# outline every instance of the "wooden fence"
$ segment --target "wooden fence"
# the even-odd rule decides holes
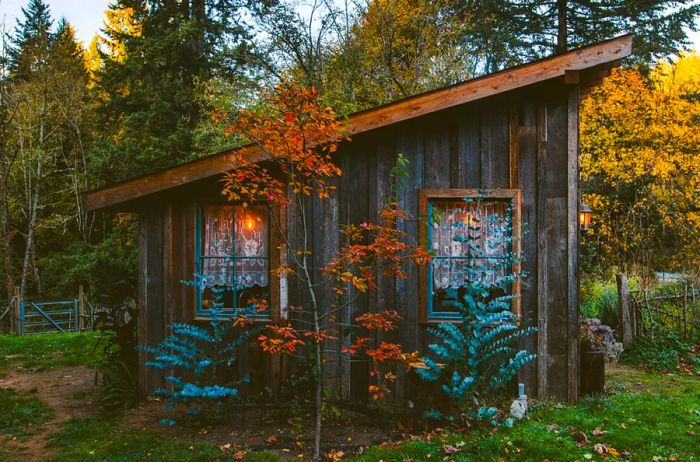
[[[618,275],[617,280],[623,343],[626,347],[636,336],[641,335],[654,336],[663,331],[671,331],[677,334],[682,340],[694,340],[700,333],[700,287],[694,283],[675,284],[664,286],[658,286],[653,289],[629,290],[626,276]]]

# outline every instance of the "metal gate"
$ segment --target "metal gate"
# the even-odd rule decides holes
[[[60,300],[58,301],[46,301],[42,302],[28,301],[21,301],[19,305],[19,335],[26,335],[55,332],[79,332],[80,328],[79,315],[79,300]]]

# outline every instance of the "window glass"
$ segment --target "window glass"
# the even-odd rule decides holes
[[[428,281],[429,287],[428,316],[435,318],[457,317],[460,298],[468,285],[476,282],[492,284],[507,273],[506,263],[510,257],[510,244],[512,236],[508,235],[511,203],[508,199],[471,199],[431,199],[429,206],[429,214],[432,218],[428,234],[428,244],[433,256],[431,261]]]
[[[215,307],[218,293],[222,306],[218,307],[232,312],[237,309],[249,307],[254,299],[268,298],[269,278],[269,228],[267,211],[264,207],[256,206],[206,205],[201,208],[200,225],[201,235],[198,259],[198,269],[203,281],[198,303],[200,312]]]

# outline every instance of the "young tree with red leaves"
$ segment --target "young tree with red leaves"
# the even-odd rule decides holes
[[[301,348],[309,349],[313,360],[315,423],[313,454],[319,460],[324,396],[323,381],[327,363],[330,359],[324,346],[328,341],[336,341],[340,335],[336,315],[347,309],[363,294],[370,290],[376,290],[378,279],[383,277],[406,278],[405,264],[424,264],[430,259],[427,251],[408,242],[408,236],[397,228],[397,222],[408,218],[406,212],[399,209],[396,197],[380,211],[378,223],[345,224],[341,230],[346,243],[330,261],[325,262],[320,276],[311,269],[312,250],[310,221],[307,215],[309,202],[316,196],[320,201],[329,199],[334,189],[333,180],[343,173],[334,162],[333,155],[344,138],[342,124],[331,109],[320,105],[316,90],[282,82],[268,97],[262,111],[243,110],[227,131],[238,134],[258,147],[261,154],[253,161],[240,154],[233,170],[225,176],[224,193],[229,200],[246,204],[261,203],[268,205],[270,215],[284,245],[286,261],[273,271],[277,276],[292,277],[300,284],[305,295],[302,306],[289,309],[306,318],[280,325],[270,325],[266,333],[258,337],[260,347],[272,355],[295,354]],[[384,341],[374,346],[370,336],[345,339],[344,354],[367,354],[372,367],[370,373],[375,379],[369,390],[373,398],[383,397],[388,389],[384,384],[396,378],[393,372],[379,373],[380,363],[404,364],[407,368],[422,367],[422,362],[416,353],[403,353],[401,345]],[[383,311],[376,306],[373,311],[357,317],[355,326],[342,326],[345,333],[349,327],[359,327],[366,331],[392,331],[401,317],[396,311]],[[296,232],[300,233],[300,239],[293,240],[275,210],[293,209],[299,221]],[[397,170],[394,175],[396,196],[401,173]],[[407,161],[399,156],[398,169]],[[328,297],[322,297],[330,291],[335,293],[335,297]]]

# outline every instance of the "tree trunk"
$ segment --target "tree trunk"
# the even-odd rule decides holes
[[[302,224],[303,242],[303,254],[301,266],[308,293],[310,298],[311,310],[313,318],[313,327],[316,339],[320,338],[320,319],[318,302],[314,287],[314,282],[309,271],[308,262],[308,240],[309,232],[304,201],[302,196],[298,195],[297,200],[300,211]],[[322,420],[323,394],[323,363],[321,342],[316,341],[314,347],[315,386],[314,393],[315,408],[314,431],[314,441],[313,460],[320,460],[321,456],[320,448],[321,444]]]
[[[14,281],[12,273],[12,264],[10,236],[9,205],[9,195],[8,186],[10,167],[11,162],[7,142],[6,134],[12,119],[9,109],[8,92],[8,82],[5,80],[0,80],[0,195],[0,235],[3,241],[2,252],[2,264],[3,268],[2,275],[7,294],[8,301],[12,298],[13,294]],[[4,45],[0,59],[5,58]],[[4,65],[0,72],[5,73]]]
[[[27,183],[28,205],[28,229],[21,276],[20,289],[20,295],[23,299],[25,297],[27,281],[32,251],[34,244],[34,237],[39,204],[40,184],[39,178],[42,170],[41,159],[39,159],[37,165],[37,177],[34,185]]]
[[[4,135],[5,131],[5,126],[0,127],[0,232],[3,242],[2,256],[3,268],[2,274],[7,292],[8,301],[12,297],[13,283],[11,264],[11,248],[9,231],[8,186],[9,162]],[[0,96],[0,106],[3,106],[4,102],[2,96]],[[4,113],[0,122],[5,123]]]
[[[555,48],[555,53],[563,53],[567,51],[567,43],[568,39],[567,28],[567,0],[557,0],[556,5],[558,26],[557,29],[557,42]]]

